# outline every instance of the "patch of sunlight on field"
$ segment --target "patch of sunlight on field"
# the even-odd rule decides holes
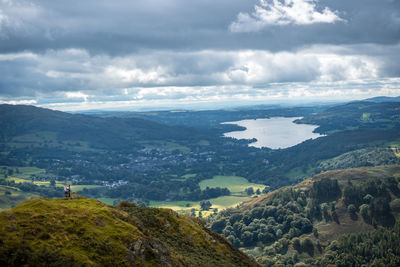
[[[151,207],[166,208],[171,209],[179,213],[183,213],[190,214],[193,208],[194,209],[197,217],[200,210],[200,201],[196,202],[197,201],[150,201],[149,206]],[[220,211],[227,208],[234,207],[245,201],[253,198],[249,196],[242,197],[244,196],[222,196],[220,197],[207,200],[212,204],[210,211],[201,211],[203,217],[206,217],[213,213],[214,213],[214,209],[218,209]]]
[[[210,199],[210,201],[212,204],[212,208],[217,208],[220,210],[225,209],[230,207],[234,207],[239,204],[252,198],[253,197],[248,196],[244,197],[234,196],[221,196],[221,197]]]
[[[200,207],[200,202],[192,201],[150,201],[149,206],[153,207],[168,208],[176,211],[183,210],[191,210],[192,208],[199,209]]]
[[[203,217],[206,217],[213,213],[214,213],[214,209],[222,210],[227,208],[234,207],[245,201],[251,199],[252,197],[247,195],[244,191],[251,186],[255,191],[258,189],[263,190],[266,186],[262,184],[257,184],[248,182],[248,180],[242,177],[234,176],[215,176],[211,179],[204,180],[199,183],[200,188],[203,190],[207,187],[212,188],[220,187],[222,188],[226,187],[231,191],[231,195],[227,196],[221,196],[217,198],[209,199],[203,201],[210,201],[212,205],[210,211],[201,211]],[[168,208],[173,210],[179,213],[191,214],[194,208],[196,216],[198,216],[200,209],[200,201],[150,201],[149,206],[153,207]]]
[[[400,148],[398,147],[391,147],[392,150],[396,157],[400,157]]]
[[[232,192],[230,193],[235,194],[243,192],[246,188],[253,187],[254,191],[258,190],[259,188],[261,192],[266,186],[262,184],[260,184],[250,183],[246,178],[237,176],[215,176],[211,179],[204,180],[199,183],[200,188],[203,190],[207,187],[212,188],[220,187],[221,188],[227,188]]]

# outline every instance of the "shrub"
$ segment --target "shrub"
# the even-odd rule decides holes
[[[355,205],[351,204],[347,207],[347,209],[350,214],[354,214],[355,213],[357,209],[356,209]]]

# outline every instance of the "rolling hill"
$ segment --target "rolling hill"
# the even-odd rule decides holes
[[[139,141],[148,140],[169,140],[180,141],[187,140],[191,138],[197,139],[201,138],[198,133],[184,127],[173,127],[146,120],[134,118],[103,118],[77,114],[73,114],[31,106],[19,105],[8,105],[4,104],[0,106],[0,143],[16,143],[30,145],[34,145],[39,142],[50,140],[54,143],[71,141],[72,142],[87,142],[90,147],[100,149],[115,149],[120,150],[139,146]]]
[[[381,129],[379,130],[388,129],[400,129],[400,102],[387,102],[357,101],[331,107],[316,114],[308,115],[296,122],[301,123],[320,125],[315,131],[319,133],[329,134],[338,131],[361,129]]]
[[[254,261],[234,247],[222,237],[207,229],[200,220],[179,215],[170,210],[164,209],[137,207],[128,203],[123,203],[118,207],[110,207],[96,200],[74,195],[69,199],[60,198],[56,199],[35,198],[24,202],[12,209],[0,212],[0,266],[7,266],[259,266]]]
[[[299,264],[306,264],[314,266],[325,266],[329,264],[339,264],[336,266],[355,266],[362,263],[357,257],[363,257],[364,264],[368,265],[374,262],[386,265],[391,261],[400,262],[400,251],[394,251],[395,244],[387,243],[379,248],[375,246],[380,242],[384,242],[378,234],[386,234],[390,240],[400,240],[400,225],[397,221],[400,217],[400,165],[370,167],[342,170],[334,170],[325,172],[305,180],[294,186],[284,187],[244,203],[237,208],[225,210],[210,218],[209,225],[213,230],[223,234],[237,247],[256,258],[258,262],[266,266],[281,264],[288,266]],[[371,247],[355,252],[350,244],[357,241],[367,243],[372,243]],[[381,250],[385,248],[391,248],[390,252]]]

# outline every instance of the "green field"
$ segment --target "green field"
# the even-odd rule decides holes
[[[146,141],[139,141],[137,142],[142,144],[147,148],[153,148],[151,149],[159,148],[164,149],[171,152],[171,151],[178,150],[182,153],[188,153],[190,152],[190,148],[187,147],[173,142],[163,141],[154,141],[154,140],[150,142]]]
[[[81,191],[85,188],[89,189],[96,188],[100,188],[104,186],[98,185],[71,185],[71,189],[73,192],[77,192]]]
[[[182,209],[184,210],[194,208],[200,208],[199,202],[193,201],[167,201],[169,202],[163,201],[150,201],[150,202],[149,206],[166,208],[170,208],[174,210],[178,210]],[[187,204],[189,204],[189,207],[186,207]]]
[[[4,177],[5,171],[5,169],[3,168],[10,169],[14,172],[13,173],[12,176],[15,177],[23,179],[31,179],[31,175],[37,175],[35,176],[43,175],[46,173],[44,169],[42,169],[34,167],[12,167],[0,166],[0,173],[1,177]],[[18,169],[18,173],[17,171]]]
[[[287,177],[292,181],[294,181],[301,177],[302,178],[310,177],[314,170],[309,164],[305,170],[304,171],[304,167],[297,167],[292,169],[288,172],[286,173],[286,177]]]
[[[95,188],[99,188],[104,186],[98,185],[71,185],[71,189],[73,192],[77,192],[81,191],[85,188],[90,189]],[[31,181],[31,179],[26,179],[15,177],[8,177],[7,179],[16,183],[32,182]],[[34,181],[33,183],[36,185],[40,186],[42,185],[46,186],[50,186],[50,181]],[[65,185],[65,181],[56,181],[56,187],[64,187]]]
[[[182,177],[187,179],[196,177],[196,174],[186,174],[182,176]]]
[[[212,205],[211,209],[208,211],[202,211],[202,216],[206,217],[214,212],[213,208],[214,209],[222,210],[230,207],[234,207],[243,202],[248,200],[252,198],[252,196],[248,196],[244,191],[251,186],[255,191],[259,188],[261,192],[266,186],[265,185],[252,183],[248,182],[248,180],[242,177],[234,176],[215,176],[211,179],[204,180],[199,183],[200,188],[203,190],[207,187],[212,188],[220,187],[222,188],[227,187],[231,192],[231,196],[223,196],[216,198],[208,199]],[[168,208],[181,213],[190,213],[192,209],[196,209],[196,214],[197,216],[200,209],[200,201],[171,201],[167,202],[159,201],[150,201],[150,206],[157,207]]]
[[[371,113],[363,113],[361,117],[361,121],[363,122],[367,122],[371,121]]]
[[[202,211],[203,218],[206,217],[213,213],[216,207],[219,211],[230,207],[234,207],[241,203],[250,199],[250,196],[222,196],[220,197],[211,199],[207,199],[212,203],[212,208],[208,211]],[[168,202],[158,201],[151,201],[149,206],[153,207],[168,208],[180,213],[190,213],[192,209],[196,209],[196,214],[197,216],[200,209],[200,202],[192,201],[172,201]],[[185,206],[189,203],[189,207]]]
[[[200,188],[203,190],[207,187],[212,188],[220,187],[221,188],[228,188],[231,192],[232,195],[237,195],[243,193],[246,188],[253,187],[254,191],[258,190],[259,188],[261,192],[266,186],[262,184],[260,184],[250,183],[246,178],[237,176],[215,176],[211,179],[204,180],[199,183]]]
[[[217,208],[220,210],[231,207],[234,207],[239,204],[252,198],[253,197],[247,196],[240,196],[242,197],[236,196],[223,196],[213,199],[209,199],[213,206],[211,207],[213,208]]]
[[[190,178],[192,178],[196,176],[196,174],[186,174],[178,178],[171,179],[171,181],[185,181]]]

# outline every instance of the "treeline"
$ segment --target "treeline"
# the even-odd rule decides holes
[[[179,193],[179,182],[174,182],[178,185],[175,187],[173,182],[169,183],[161,181],[153,181],[150,186],[134,183],[129,183],[123,186],[112,188],[100,188],[84,189],[81,193],[82,195],[90,197],[106,197],[124,199],[130,199],[134,198],[138,199],[162,201],[167,200],[180,200],[195,201],[204,200],[212,198],[216,198],[222,196],[230,195],[231,192],[226,188],[210,188],[208,187],[203,190],[197,184],[193,186],[193,190],[189,187],[184,187],[185,192]]]

